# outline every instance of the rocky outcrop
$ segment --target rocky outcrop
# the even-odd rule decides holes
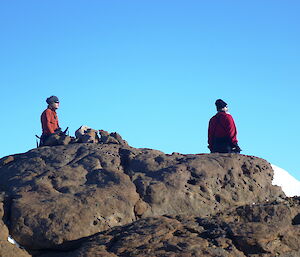
[[[131,226],[135,229],[138,224],[153,222],[164,224],[169,222],[180,225],[183,221],[173,217],[178,215],[185,217],[198,217],[197,219],[207,219],[211,216],[239,206],[258,204],[282,198],[284,195],[280,188],[271,184],[273,171],[269,163],[262,159],[236,154],[214,154],[184,155],[176,153],[168,155],[156,150],[146,149],[138,149],[131,147],[116,133],[102,133],[100,144],[86,143],[37,148],[26,153],[7,157],[0,160],[0,189],[8,195],[5,205],[9,210],[9,230],[14,239],[28,250],[35,251],[50,249],[59,251],[71,250],[79,247],[83,239],[103,231],[110,231],[117,226]],[[106,250],[112,256],[120,253]],[[103,250],[108,247],[105,242]]]
[[[21,249],[15,245],[14,245],[9,242],[8,241],[9,232],[7,227],[4,222],[6,219],[4,211],[3,202],[0,202],[0,256],[3,257],[28,257],[32,256],[28,254],[25,250]],[[1,196],[0,196],[1,199],[3,197]]]
[[[20,244],[33,249],[55,248],[64,243],[96,233],[114,226],[126,224],[135,220],[134,207],[139,198],[134,185],[128,176],[121,169],[121,161],[118,153],[119,148],[115,146],[91,144],[76,144],[68,146],[46,147],[39,148],[20,156],[15,157],[14,161],[2,167],[0,172],[2,176],[1,184],[11,196],[11,234]]]
[[[255,257],[259,256],[270,257],[278,256],[285,257],[300,257],[300,198],[296,199],[288,199],[278,202],[241,206],[226,212],[217,214],[210,218],[204,218],[192,216],[164,216],[141,219],[129,225],[111,229],[103,233],[100,233],[85,240],[81,244],[79,248],[73,251],[63,253],[45,254],[41,257],[82,257],[105,256],[157,256],[166,257],[164,256],[181,257],[203,256],[214,257],[218,256],[227,257]]]
[[[88,127],[84,125],[75,131],[76,142],[81,143],[98,143],[99,141],[98,131],[94,129]]]

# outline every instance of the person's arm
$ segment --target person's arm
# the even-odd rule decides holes
[[[214,137],[213,132],[214,134],[213,127],[213,123],[211,118],[209,122],[208,133],[208,141],[209,149],[211,149],[213,142],[213,135]]]
[[[56,116],[57,118],[57,125],[58,129],[60,129],[61,131],[61,129],[59,125],[58,116]],[[57,115],[57,114],[56,113],[56,115]]]
[[[226,116],[226,120],[228,131],[229,136],[233,145],[236,145],[238,143],[237,136],[237,131],[234,120],[233,119],[231,115],[229,114],[227,115]]]
[[[46,110],[45,114],[45,118],[44,123],[45,126],[49,132],[50,133],[52,134],[55,133],[53,126],[52,122],[51,124],[52,114],[50,110]]]

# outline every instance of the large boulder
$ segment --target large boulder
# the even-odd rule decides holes
[[[4,210],[4,206],[3,202],[0,202],[0,256],[3,257],[30,257],[31,255],[27,253],[24,249],[20,249],[18,246],[13,244],[8,241],[9,232],[7,227],[4,221],[5,221],[6,217]],[[3,200],[1,199],[1,194],[0,196],[0,200]]]
[[[167,155],[155,150],[145,149],[139,150],[125,149],[121,149],[121,153],[123,157],[124,171],[128,174],[135,185],[142,201],[146,204],[138,214],[142,217],[169,214],[183,214],[207,216],[230,207],[242,205],[249,203],[258,202],[275,199],[283,193],[279,187],[275,187],[271,185],[273,175],[273,171],[269,163],[262,159],[250,156],[235,154],[214,154],[184,155],[175,153],[171,155]]]
[[[79,257],[110,256],[112,257],[121,256],[185,257],[195,257],[200,256],[215,257],[219,256],[226,257],[256,257],[260,256],[265,257],[272,257],[276,256],[287,257],[296,257],[300,256],[300,198],[296,199],[287,199],[280,202],[271,202],[263,204],[258,204],[242,206],[217,214],[210,218],[204,218],[192,216],[163,216],[141,219],[129,225],[115,228],[109,230],[90,237],[78,244],[78,249],[69,252],[41,253],[40,257]]]
[[[98,144],[76,144],[37,148],[23,154],[3,158],[0,162],[0,189],[8,193],[10,201],[6,204],[10,211],[10,233],[19,243],[29,249],[70,249],[76,245],[77,240],[114,227],[128,224],[142,218],[153,217],[164,215],[192,215],[200,217],[205,217],[236,206],[271,201],[283,195],[281,189],[271,184],[273,171],[269,163],[264,160],[254,157],[235,154],[218,154],[184,155],[175,153],[170,155],[152,149],[137,149],[124,144],[117,144],[113,142]]]
[[[11,234],[20,244],[32,249],[54,248],[67,242],[90,235],[117,225],[126,224],[135,220],[133,209],[139,198],[134,185],[123,171],[120,163],[119,150],[116,146],[89,144],[74,144],[74,145],[38,148],[23,155],[16,156],[15,160],[2,167],[0,172],[3,177],[1,184],[11,196]]]

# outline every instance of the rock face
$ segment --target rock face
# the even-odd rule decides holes
[[[66,253],[60,254],[59,253],[42,255],[42,257],[82,257],[105,256],[153,256],[161,257],[170,256],[187,257],[198,256],[200,257],[205,256],[214,257],[218,256],[227,257],[244,257],[248,256],[255,257],[259,256],[270,257],[278,256],[285,257],[300,257],[300,198],[296,199],[287,199],[280,202],[275,202],[264,204],[241,206],[226,212],[217,214],[210,218],[203,218],[191,216],[164,216],[141,219],[129,225],[116,228],[107,231],[93,236],[85,240],[78,249]]]
[[[59,256],[61,250],[79,249],[73,256],[118,256],[123,251],[132,251],[131,254],[121,256],[139,256],[132,249],[124,250],[133,238],[126,239],[122,251],[108,251],[110,239],[119,233],[126,237],[125,231],[132,228],[132,235],[155,232],[161,226],[175,226],[184,227],[184,223],[201,219],[209,221],[209,217],[218,213],[225,213],[228,209],[255,203],[260,204],[282,198],[284,195],[280,188],[271,184],[273,171],[269,163],[259,158],[234,154],[219,154],[185,155],[175,153],[170,155],[152,149],[138,149],[131,147],[117,133],[105,134],[100,144],[86,143],[37,148],[26,153],[7,157],[0,160],[0,191],[4,191],[8,197],[4,203],[9,212],[9,232],[18,243],[38,256],[46,249],[57,250],[50,256]],[[234,243],[230,254],[244,252]],[[103,231],[108,231],[91,239],[93,235]],[[202,239],[203,247],[209,243],[207,239]],[[103,245],[98,250],[92,244]],[[170,248],[176,255],[176,248]],[[124,226],[115,230],[115,226]],[[93,241],[84,241],[84,237]],[[90,244],[92,250],[86,250]],[[179,215],[186,218],[175,218]],[[202,233],[207,229],[204,225]],[[87,255],[91,251],[95,255]],[[140,229],[141,225],[145,232]]]
[[[134,207],[139,198],[134,185],[122,169],[117,146],[90,144],[75,144],[70,146],[44,147],[31,151],[24,155],[16,157],[14,161],[6,165],[1,169],[2,185],[11,196],[11,234],[20,244],[33,249],[54,248],[66,242],[90,235],[117,225],[126,224],[135,220]]]
[[[4,209],[3,204],[4,203],[0,202],[0,256],[3,257],[12,257],[16,256],[21,257],[27,257],[31,256],[24,250],[20,249],[16,246],[8,242],[8,236],[9,234],[8,229],[4,223],[5,222],[3,222],[6,218],[4,214]]]
[[[99,141],[98,131],[94,129],[92,129],[84,125],[75,131],[75,135],[78,143],[98,143]]]

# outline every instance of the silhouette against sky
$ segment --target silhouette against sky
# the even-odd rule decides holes
[[[40,115],[47,106],[45,100],[51,95],[57,95],[61,102],[58,114],[62,129],[69,127],[71,136],[83,124],[93,128],[119,132],[132,146],[157,149],[167,153],[208,153],[207,142],[208,121],[216,112],[214,102],[220,97],[229,104],[229,110],[236,122],[239,142],[243,154],[258,156],[286,170],[300,180],[299,156],[299,136],[300,120],[298,112],[300,91],[300,2],[272,0],[232,1],[155,1],[114,1],[91,1],[26,0],[0,1],[1,54],[0,73],[2,120],[1,132],[2,138],[0,157],[24,152],[36,147],[35,134],[41,135]]]

